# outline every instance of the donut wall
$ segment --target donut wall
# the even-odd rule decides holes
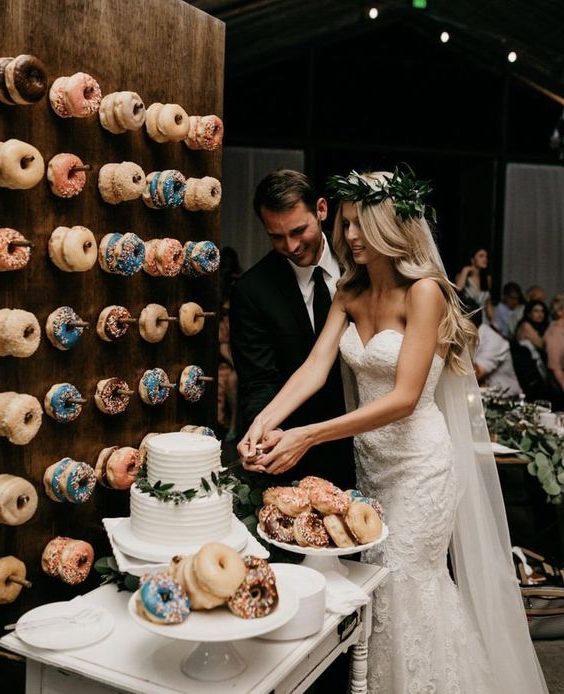
[[[100,519],[128,514],[129,494],[122,473],[137,466],[136,450],[146,433],[177,430],[186,424],[214,426],[216,417],[217,320],[218,302],[215,244],[219,247],[219,219],[224,43],[224,24],[179,0],[3,0],[0,6],[0,356],[0,572],[7,564],[20,583],[30,580],[34,585],[0,608],[8,620],[35,605],[69,597],[98,584],[94,574],[78,586],[65,568],[86,541],[100,557],[110,552]],[[41,94],[41,66],[25,56],[39,58],[47,74],[47,94]],[[92,493],[92,469],[104,463]],[[54,538],[61,536],[80,541],[72,546]],[[15,556],[22,565],[1,558]]]

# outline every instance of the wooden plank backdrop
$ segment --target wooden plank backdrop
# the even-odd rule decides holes
[[[0,106],[0,142],[14,137],[37,146],[46,162],[58,152],[72,152],[93,167],[82,194],[68,201],[52,195],[46,178],[34,189],[15,191],[0,187],[0,227],[14,227],[35,243],[30,264],[21,271],[0,273],[0,308],[21,308],[36,314],[43,331],[41,345],[34,355],[26,359],[0,358],[0,390],[34,394],[41,402],[52,383],[72,382],[89,401],[78,420],[63,425],[44,415],[40,433],[27,446],[17,446],[0,437],[0,472],[23,476],[36,486],[39,496],[38,512],[28,523],[17,527],[0,526],[0,557],[12,553],[26,562],[34,588],[23,592],[13,606],[0,608],[4,623],[34,605],[68,597],[98,584],[97,576],[74,590],[40,572],[41,551],[51,537],[60,534],[91,541],[98,557],[110,551],[100,523],[101,517],[128,515],[129,493],[97,488],[92,498],[83,505],[57,504],[46,497],[42,483],[44,469],[64,456],[94,464],[100,449],[110,445],[138,445],[146,432],[176,430],[185,423],[216,424],[217,383],[210,384],[200,402],[191,406],[174,391],[165,404],[151,409],[135,394],[126,412],[114,417],[100,413],[93,400],[96,382],[105,377],[122,376],[134,391],[144,370],[160,366],[176,382],[184,365],[199,364],[208,375],[217,375],[217,318],[207,318],[203,331],[191,339],[182,335],[177,324],[171,324],[163,342],[151,345],[141,339],[136,324],[116,343],[104,343],[95,333],[96,320],[101,309],[110,304],[125,305],[136,318],[147,303],[162,303],[173,316],[184,301],[195,301],[207,310],[218,311],[217,274],[199,279],[151,277],[143,271],[130,278],[108,275],[98,265],[84,273],[62,273],[51,263],[47,251],[49,235],[58,226],[84,225],[93,231],[98,243],[106,232],[134,232],[144,239],[170,236],[181,241],[211,239],[219,246],[219,213],[192,213],[183,209],[151,210],[138,200],[114,206],[104,203],[97,190],[97,174],[103,163],[134,161],[146,172],[177,168],[187,176],[220,176],[221,154],[188,150],[183,143],[155,144],[143,129],[116,136],[102,128],[97,117],[60,119],[45,98],[35,106]],[[179,0],[1,0],[0,5],[0,56],[36,55],[46,64],[50,83],[58,76],[84,71],[98,79],[103,94],[125,90],[137,91],[147,107],[154,102],[181,104],[189,114],[223,114],[224,24]],[[75,348],[64,353],[51,346],[44,333],[45,319],[57,306],[69,305],[91,325]]]

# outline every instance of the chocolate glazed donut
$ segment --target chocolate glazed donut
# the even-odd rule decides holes
[[[5,78],[6,86],[12,98],[16,103],[23,104],[32,104],[37,102],[44,97],[47,92],[47,74],[45,66],[40,59],[32,55],[23,54],[18,56],[5,67]]]

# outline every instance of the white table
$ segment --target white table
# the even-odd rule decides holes
[[[349,626],[343,630],[343,617],[327,613],[322,630],[310,638],[293,641],[268,641],[258,638],[237,642],[237,649],[249,665],[240,676],[226,682],[203,682],[190,679],[181,672],[180,665],[191,649],[189,643],[155,635],[136,625],[128,615],[127,604],[131,593],[117,591],[113,584],[99,588],[85,595],[84,599],[109,609],[115,617],[114,631],[98,644],[70,651],[50,651],[29,647],[12,634],[0,639],[0,646],[27,658],[26,679],[26,694],[77,694],[106,694],[110,692],[129,692],[148,694],[180,692],[187,694],[267,694],[273,691],[277,694],[300,693],[307,689],[338,655],[353,646],[352,682],[351,692],[358,694],[366,693],[367,639],[371,631],[371,603],[354,613]],[[350,572],[347,578],[371,594],[389,572],[385,568],[347,561]]]

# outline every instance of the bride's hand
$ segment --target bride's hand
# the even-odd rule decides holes
[[[264,471],[270,474],[281,474],[289,470],[296,465],[303,456],[312,445],[311,438],[307,427],[298,427],[282,432],[278,442],[271,452],[261,456],[258,460]],[[277,432],[271,432],[272,435]]]

